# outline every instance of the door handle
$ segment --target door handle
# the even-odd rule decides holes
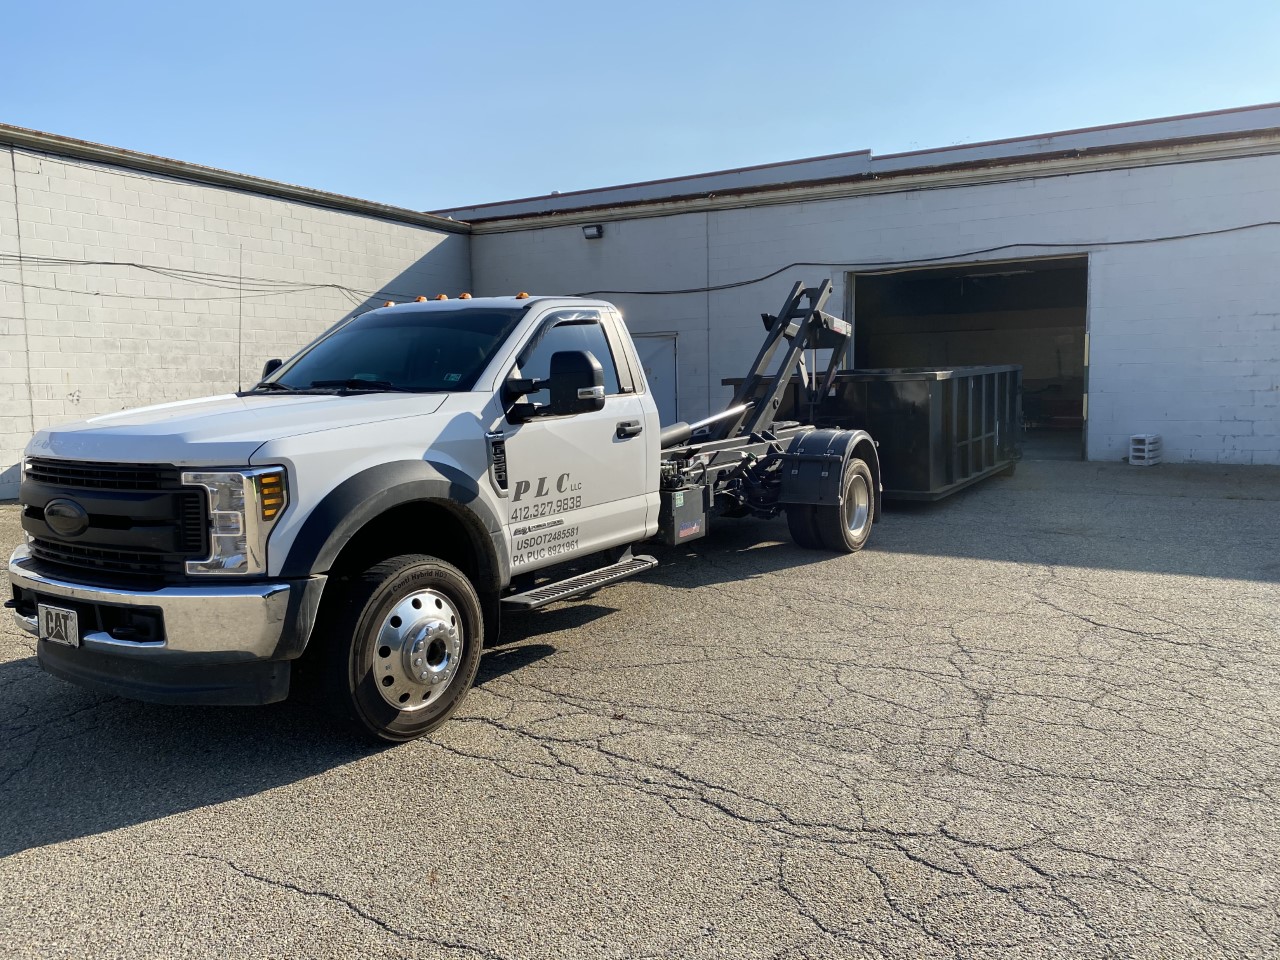
[[[616,435],[618,439],[626,439],[640,434],[643,429],[641,422],[636,420],[618,422],[616,426]]]

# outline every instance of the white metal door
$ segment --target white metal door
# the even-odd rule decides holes
[[[647,447],[650,437],[645,436],[645,402],[636,394],[622,392],[617,366],[595,311],[567,311],[552,315],[522,357],[521,375],[543,379],[551,354],[560,349],[588,349],[604,367],[607,393],[603,409],[571,416],[537,418],[504,428],[509,484],[507,519],[513,573],[536,569],[612,546],[642,540],[647,533]]]
[[[643,423],[643,408],[638,396],[609,396],[602,410],[564,418],[536,420],[506,429],[506,447],[509,477],[508,523],[513,573],[542,567],[617,544],[632,542],[644,538],[647,515],[645,441],[642,435],[619,438],[618,423]]]
[[[677,338],[675,334],[646,334],[634,336],[634,343],[650,390],[658,406],[662,424],[667,425],[677,422],[678,412],[677,369]]]

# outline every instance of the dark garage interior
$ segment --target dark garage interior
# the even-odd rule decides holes
[[[966,365],[1017,363],[1023,367],[1024,456],[1030,459],[1082,459],[1084,455],[1086,344],[1087,257],[1014,261],[858,275],[853,278],[854,366],[863,369],[894,368],[943,368]]]

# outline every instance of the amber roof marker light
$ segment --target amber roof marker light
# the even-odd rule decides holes
[[[388,300],[384,302],[383,307],[391,307],[396,305],[395,301]]]
[[[472,295],[468,292],[464,292],[459,295],[459,299],[471,299]]]
[[[415,302],[426,302],[428,298],[425,296],[419,295],[421,296],[416,297]]]
[[[531,295],[527,292],[521,291],[515,295],[515,299],[520,300],[524,299],[528,299]]]
[[[439,294],[432,299],[437,301],[448,300],[448,296],[444,294]]]

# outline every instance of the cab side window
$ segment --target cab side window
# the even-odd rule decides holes
[[[551,356],[556,352],[578,350],[591,352],[603,369],[606,395],[617,395],[620,391],[617,368],[603,328],[598,319],[566,319],[554,322],[551,327],[545,328],[536,342],[521,360],[518,375],[525,378],[544,379],[549,377]],[[528,396],[528,400],[535,402],[548,402],[548,391],[542,390]]]

